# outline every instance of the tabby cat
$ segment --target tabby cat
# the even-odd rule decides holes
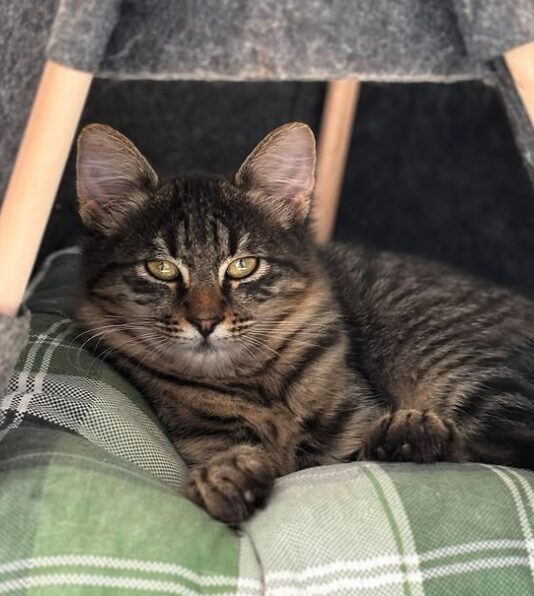
[[[251,153],[233,179],[213,176],[188,176],[162,181],[130,141],[108,126],[90,125],[79,135],[77,188],[81,215],[88,231],[83,250],[84,291],[78,318],[107,356],[140,387],[167,428],[169,436],[192,470],[185,493],[217,519],[236,525],[265,503],[275,478],[306,467],[369,459],[388,461],[475,461],[534,468],[534,303],[508,291],[419,259],[343,246],[316,247],[310,232],[310,200],[314,186],[315,146],[312,131],[302,123],[290,123],[269,134]]]

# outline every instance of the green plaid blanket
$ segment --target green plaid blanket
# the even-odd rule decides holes
[[[271,503],[237,533],[214,521],[179,494],[187,470],[139,394],[123,378],[84,348],[85,337],[71,320],[72,284],[79,261],[75,249],[54,254],[36,280],[27,301],[33,313],[32,334],[0,405],[0,594],[222,594],[290,596],[303,594],[422,595],[534,595],[534,474],[525,471],[473,464],[428,466],[363,463],[309,469],[278,480]]]

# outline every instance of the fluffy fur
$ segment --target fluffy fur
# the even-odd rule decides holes
[[[392,461],[479,461],[534,468],[534,304],[507,291],[428,262],[344,245],[317,249],[312,240],[308,217],[316,157],[313,136],[307,125],[295,123],[278,128],[258,145],[233,179],[188,176],[162,182],[129,140],[107,126],[86,126],[79,139],[78,188],[82,217],[88,229],[83,252],[84,291],[78,320],[91,333],[96,346],[139,386],[165,424],[170,438],[192,469],[186,494],[216,518],[235,525],[265,503],[275,478],[306,467],[365,459]],[[236,281],[225,272],[230,262],[241,257],[256,257],[260,263],[252,275]],[[146,266],[148,260],[166,260],[178,267],[178,279],[167,282],[153,278]]]

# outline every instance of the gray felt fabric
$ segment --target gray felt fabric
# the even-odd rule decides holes
[[[0,0],[0,203],[3,196],[11,167],[15,157],[29,112],[45,57],[45,48],[56,12],[57,0],[40,0],[36,2],[29,0]]]
[[[108,41],[118,21],[121,4],[121,0],[61,0],[58,6],[47,50],[48,56],[53,60],[80,70],[93,72],[97,70],[104,56]]]
[[[511,126],[514,132],[516,142],[520,150],[525,166],[534,187],[534,128],[530,119],[523,106],[522,101],[518,93],[504,60],[498,59],[491,63],[500,93],[508,113]]]
[[[451,3],[438,0],[265,0],[258,2],[247,0],[146,0],[137,3],[125,0],[122,5],[121,17],[112,35],[103,60],[98,69],[104,76],[145,78],[150,77],[220,80],[252,80],[287,79],[320,80],[355,75],[366,78],[458,79],[481,75],[481,64],[471,63],[466,55]],[[51,52],[53,58],[75,66],[80,58],[80,49],[59,47],[62,52]]]
[[[26,311],[19,316],[14,318],[5,316],[0,314],[0,395],[6,386],[18,357],[20,352],[26,343],[28,339],[30,320],[30,313]]]
[[[452,0],[456,10],[457,22],[461,32],[467,52],[473,61],[487,61],[497,58],[502,54],[512,48],[521,45],[534,39],[534,0]]]
[[[49,47],[49,57],[77,68],[98,70],[101,75],[113,77],[244,80],[295,79],[321,80],[346,76],[357,76],[362,79],[454,80],[482,76],[485,70],[484,62],[534,37],[534,0],[305,0],[263,0],[259,2],[248,0],[122,0],[62,0]],[[111,32],[120,8],[120,15],[101,62],[106,35]]]

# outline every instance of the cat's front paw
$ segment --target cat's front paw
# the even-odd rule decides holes
[[[403,409],[382,416],[373,426],[365,440],[361,453],[361,459],[387,461],[409,461],[421,463],[430,463],[438,461],[461,461],[463,457],[458,434],[453,423],[428,410]]]
[[[274,470],[267,456],[258,448],[251,446],[240,446],[211,459],[207,464],[194,468],[191,473],[186,489],[186,496],[202,507],[215,518],[229,524],[236,525],[246,520],[258,509],[263,507],[271,491],[275,477]]]

